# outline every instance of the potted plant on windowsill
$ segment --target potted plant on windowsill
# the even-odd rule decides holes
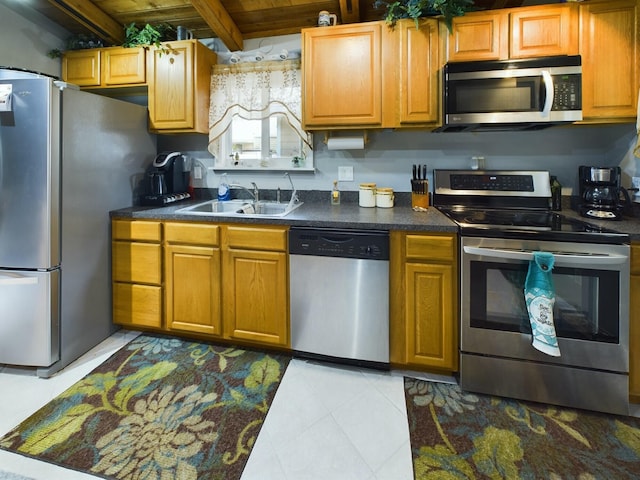
[[[472,8],[474,4],[473,0],[399,0],[393,1],[377,0],[373,3],[375,8],[386,8],[385,19],[390,26],[394,26],[398,19],[411,18],[418,24],[419,18],[427,16],[438,15],[442,15],[449,30],[451,32],[452,19],[457,16],[461,16]]]

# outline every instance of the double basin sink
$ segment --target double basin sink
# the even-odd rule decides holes
[[[176,214],[181,214],[199,216],[234,216],[257,217],[284,217],[301,206],[303,202],[290,202],[286,203],[263,201],[257,202],[237,199],[224,201],[216,200],[208,201],[176,210]]]

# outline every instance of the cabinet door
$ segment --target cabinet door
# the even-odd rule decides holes
[[[103,85],[108,86],[119,86],[141,84],[146,83],[146,62],[145,49],[141,47],[136,48],[108,48],[103,50],[102,54],[103,68]]]
[[[579,26],[577,6],[565,5],[561,6],[549,6],[520,10],[514,9],[510,15],[511,32],[510,58],[523,58],[560,55],[572,55],[578,53],[578,38]]]
[[[287,254],[283,252],[277,252],[230,249],[224,252],[224,315],[225,337],[281,346],[289,346],[289,330]]]
[[[457,331],[454,322],[456,317],[452,308],[454,304],[452,296],[453,274],[453,267],[449,265],[444,265],[413,263],[407,263],[405,268],[407,321],[406,326],[406,358],[408,363],[422,365],[450,371],[457,370],[458,359],[457,340],[454,335]]]
[[[508,14],[504,12],[493,12],[489,13],[473,13],[454,18],[452,24],[452,31],[449,37],[448,52],[448,61],[455,62],[462,61],[493,60],[506,59],[508,55],[509,41]]]
[[[398,23],[400,38],[400,124],[415,124],[434,123],[439,121],[438,109],[439,97],[438,24],[436,20],[422,20],[418,29],[413,21],[403,21]]]
[[[101,51],[98,49],[88,49],[64,53],[62,64],[62,77],[64,81],[83,87],[93,86],[98,87],[101,83],[101,66],[100,55]]]
[[[117,324],[133,327],[143,327],[162,328],[162,287],[158,286],[113,282],[113,322]]]
[[[211,335],[221,335],[221,290],[220,286],[221,270],[221,257],[219,248],[200,246],[178,245],[166,244],[165,249],[165,299],[167,327],[172,330],[178,330]]]
[[[303,123],[305,127],[342,126],[379,126],[382,122],[382,72],[381,47],[383,22],[370,22],[357,25],[346,25],[334,27],[306,29],[302,31],[303,47]]]
[[[191,41],[171,42],[169,49],[151,49],[149,53],[148,105],[150,120],[150,126],[151,130],[184,129],[190,129],[194,127],[194,90],[193,71],[194,67],[193,54],[194,47]]]
[[[640,80],[639,73],[638,2],[634,0],[618,0],[612,1],[587,3],[580,6],[581,14],[580,52],[583,63],[583,116],[585,120],[609,118],[635,121]]]

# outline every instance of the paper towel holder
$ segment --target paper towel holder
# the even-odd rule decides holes
[[[329,141],[332,137],[332,131],[325,131],[324,140],[324,142],[327,146],[329,143]],[[365,147],[368,142],[368,131],[363,129],[362,134],[363,144]],[[338,136],[336,136],[332,138],[341,138]]]

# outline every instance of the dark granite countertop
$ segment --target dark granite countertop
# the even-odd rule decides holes
[[[285,217],[257,217],[233,215],[200,216],[176,213],[179,209],[202,201],[195,201],[181,202],[177,205],[164,207],[130,207],[110,212],[111,218],[122,218],[234,223],[303,226],[335,228],[352,228],[394,230],[405,230],[456,233],[458,229],[455,223],[450,220],[436,209],[432,207],[425,212],[414,212],[409,205],[398,205],[391,208],[360,208],[357,202],[343,202],[335,207],[328,202],[306,202]]]
[[[409,197],[399,193],[394,208],[359,208],[357,196],[343,196],[344,201],[339,205],[333,207],[323,196],[311,195],[301,195],[304,204],[285,217],[255,217],[232,215],[200,216],[175,213],[181,208],[199,203],[207,199],[200,198],[165,207],[129,207],[110,212],[111,218],[123,218],[188,221],[300,226],[335,228],[352,228],[394,230],[409,230],[431,232],[457,232],[457,226],[435,208],[431,207],[427,212],[416,212],[411,209]],[[630,235],[631,241],[640,242],[640,205],[634,205],[633,215],[626,215],[621,221],[587,219],[579,215],[574,199],[565,196],[563,200],[563,209],[558,213],[606,228]]]

